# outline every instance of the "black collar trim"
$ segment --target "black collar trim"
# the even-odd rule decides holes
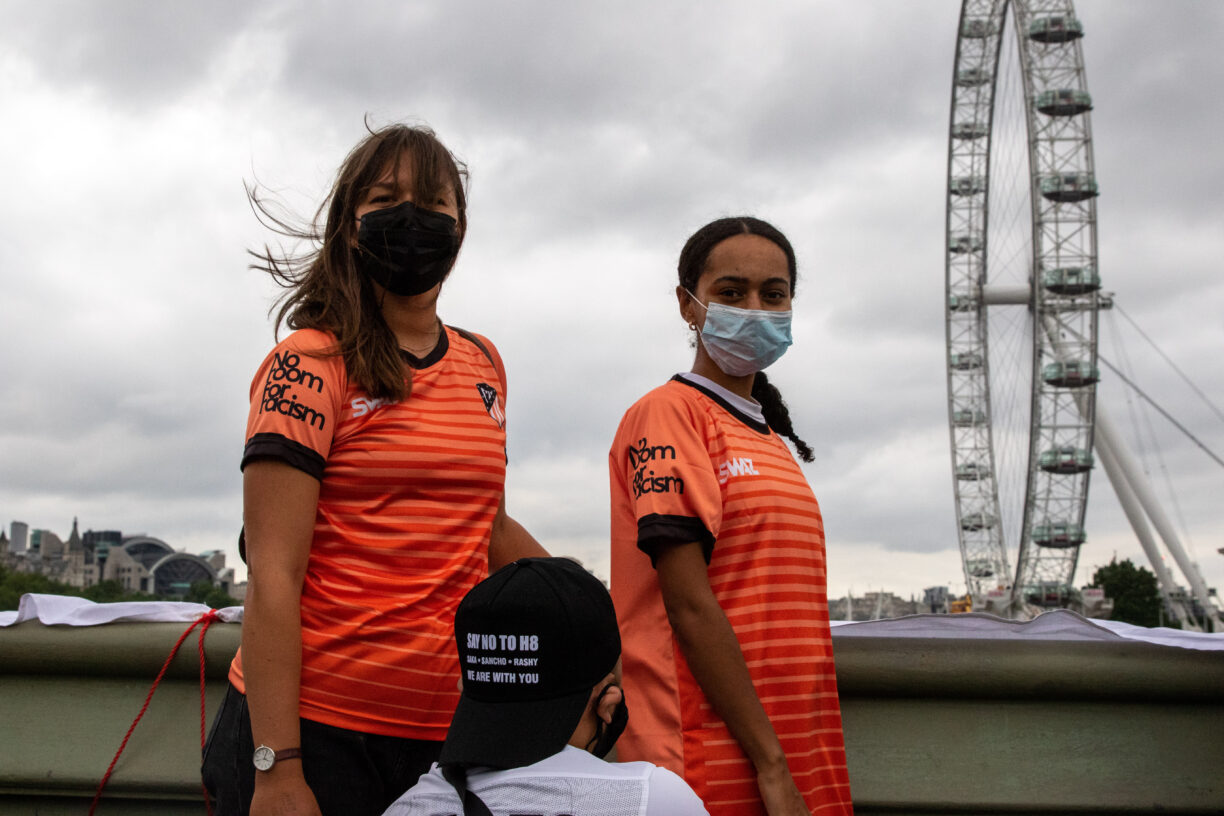
[[[445,355],[449,347],[448,333],[445,326],[439,323],[440,330],[438,343],[424,358],[419,358],[403,348],[399,350],[402,358],[414,369],[419,370],[427,368],[441,360]]]
[[[670,378],[674,381],[695,389],[704,394],[726,410],[742,423],[759,433],[767,435],[772,431],[767,424],[747,415],[724,399],[721,395],[702,385],[692,382],[677,374]]]

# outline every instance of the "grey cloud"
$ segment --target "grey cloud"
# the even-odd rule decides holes
[[[33,71],[36,99],[11,89],[23,112],[5,146],[4,172],[19,191],[5,202],[0,258],[5,315],[0,324],[0,367],[15,398],[0,405],[0,512],[57,528],[75,511],[87,526],[144,530],[172,541],[231,543],[240,511],[237,465],[249,379],[272,339],[264,311],[275,291],[245,267],[243,249],[264,239],[241,197],[240,181],[256,174],[307,216],[369,112],[374,123],[419,115],[473,164],[472,233],[444,300],[443,318],[491,336],[510,366],[510,509],[551,546],[606,563],[606,454],[624,407],[692,360],[672,297],[675,257],[687,234],[714,216],[748,210],[774,221],[794,240],[802,264],[795,347],[772,373],[819,460],[806,470],[825,509],[831,547],[947,559],[947,576],[957,574],[945,407],[943,220],[947,114],[958,3],[624,3],[614,6],[537,2],[233,4],[47,3],[12,10],[0,37]],[[1219,365],[1224,289],[1218,280],[1221,166],[1212,160],[1221,119],[1217,41],[1224,15],[1214,4],[1081,2],[1098,174],[1102,274],[1122,305],[1212,394],[1224,393]],[[1213,466],[1163,430],[1157,438],[1180,487],[1190,525],[1219,529]],[[1157,363],[1139,368],[1138,379],[1177,404],[1178,414],[1220,450],[1219,422],[1184,396]],[[1122,532],[1098,471],[1090,511],[1093,539]],[[88,119],[90,139],[67,138]]]
[[[258,4],[229,0],[192,4],[148,2],[144,0],[117,0],[100,4],[85,0],[49,0],[27,6],[20,15],[6,15],[6,39],[9,45],[39,67],[43,77],[64,88],[87,87],[106,95],[109,104],[122,108],[168,103],[207,79],[207,70],[212,60],[259,9]]]

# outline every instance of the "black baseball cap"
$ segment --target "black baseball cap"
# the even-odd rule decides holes
[[[620,656],[621,644],[613,603],[606,587],[594,576],[569,558],[524,558],[507,565],[474,587],[459,605],[454,625],[464,688],[438,762],[473,767],[514,768],[532,764],[560,751],[567,743],[583,714],[594,686],[613,670]]]

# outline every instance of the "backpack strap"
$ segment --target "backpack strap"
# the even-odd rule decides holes
[[[498,378],[503,400],[506,396],[506,375],[504,366],[499,357],[495,358],[486,345],[478,336],[471,332],[456,326],[444,324],[449,328],[476,346],[490,362]],[[505,459],[508,463],[508,451]]]
[[[451,329],[479,348],[479,349],[497,369],[497,364],[489,350],[481,340],[473,333],[467,330],[451,325],[447,324],[447,328]]]
[[[489,808],[478,796],[467,788],[467,769],[461,765],[449,764],[440,768],[443,776],[457,791],[463,804],[464,816],[494,816]]]

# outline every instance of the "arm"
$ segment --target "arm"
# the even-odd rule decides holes
[[[507,515],[504,491],[503,491],[491,532],[488,557],[490,574],[519,558],[530,557],[546,557],[550,555],[523,526]],[[486,338],[481,338],[483,344],[477,343],[495,367],[498,379],[502,386],[503,409],[508,393],[507,377],[504,364],[495,346]]]
[[[489,547],[489,569],[491,573],[519,558],[528,557],[549,557],[548,553],[524,527],[506,514],[505,498],[503,493],[492,528]]]
[[[700,544],[693,542],[661,547],[657,555],[656,570],[668,618],[681,650],[693,675],[716,711],[755,767],[762,798],[770,816],[805,816],[810,813],[791,776],[783,750],[756,693],[736,636],[710,587],[706,565]]]
[[[249,578],[242,632],[243,667],[254,743],[278,749],[300,747],[299,698],[302,644],[300,614],[300,596],[312,538],[320,482],[311,476],[280,461],[265,459],[249,462],[244,471],[244,522],[249,564]],[[288,760],[257,774],[250,814],[319,815],[318,805],[304,778],[301,760]]]

